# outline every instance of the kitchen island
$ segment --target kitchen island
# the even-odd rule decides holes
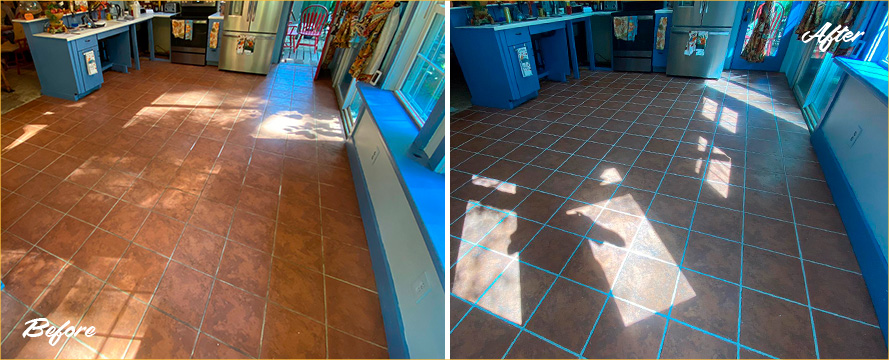
[[[574,23],[581,22],[586,32],[585,46],[588,60],[594,56],[590,17],[599,13],[578,13],[503,24],[472,26],[455,25],[451,29],[451,43],[470,89],[473,104],[498,108],[511,109],[536,96],[540,88],[539,79],[543,78],[564,83],[569,75],[580,78],[574,32]],[[452,11],[452,19],[462,19]],[[593,69],[595,63],[591,60],[589,68]],[[538,63],[543,66],[538,70]]]
[[[151,19],[155,17],[169,17],[164,13],[145,13],[132,20],[106,20],[104,26],[98,28],[71,30],[67,33],[53,34],[44,32],[47,19],[43,18],[31,20],[12,20],[22,25],[28,42],[40,83],[42,94],[74,101],[78,100],[101,87],[103,80],[102,72],[108,69],[126,73],[130,67],[140,69],[138,45],[136,38],[136,25],[143,22],[148,25],[149,59],[154,59],[153,31]],[[80,19],[86,13],[63,16],[62,21],[69,27]]]

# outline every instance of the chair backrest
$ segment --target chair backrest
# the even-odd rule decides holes
[[[299,32],[312,31],[320,32],[326,24],[329,13],[328,9],[322,5],[314,4],[316,5],[311,5],[302,10],[300,19]]]

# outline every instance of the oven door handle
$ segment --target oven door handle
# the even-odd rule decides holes
[[[637,20],[653,20],[654,16],[652,15],[646,15],[642,16],[637,16]]]
[[[273,35],[260,35],[252,34],[250,35],[244,35],[247,36],[251,36],[256,38],[273,39],[277,36]],[[222,35],[223,37],[227,37],[236,38],[240,37],[239,35],[227,34],[227,33]]]

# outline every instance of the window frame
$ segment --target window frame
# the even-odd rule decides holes
[[[443,22],[443,30],[445,37],[445,52],[447,52],[447,25],[444,0],[429,3],[419,2],[419,6],[413,16],[423,15],[421,21],[411,20],[411,25],[408,29],[403,44],[409,41],[409,46],[401,48],[392,67],[400,70],[384,82],[383,88],[392,90],[396,97],[411,117],[415,125],[419,128],[428,120],[419,115],[401,90],[409,74],[411,68],[417,60],[417,56],[422,44],[434,21],[436,14],[441,15]],[[443,71],[444,78],[440,87],[444,87],[447,74]]]

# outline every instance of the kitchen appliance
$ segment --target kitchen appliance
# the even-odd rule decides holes
[[[737,3],[733,1],[675,1],[673,7],[672,24],[668,54],[666,73],[670,75],[709,78],[719,78],[723,69],[727,51],[731,42],[731,30],[737,9]],[[693,37],[700,40],[692,41]]]
[[[163,11],[166,13],[178,13],[181,11],[181,7],[180,3],[168,1],[164,4]]]
[[[205,3],[185,3],[181,5],[180,13],[171,17],[172,20],[184,20],[192,22],[192,35],[190,40],[183,38],[178,38],[171,32],[171,52],[170,61],[174,63],[197,65],[203,66],[206,65],[206,54],[208,42],[208,17],[217,11],[214,1]]]
[[[281,20],[284,3],[275,1],[231,1],[226,3],[221,38],[219,39],[220,49],[219,69],[224,70],[268,75],[278,27]]]
[[[654,11],[663,8],[663,2],[639,1],[620,2],[624,9],[612,14],[612,18],[617,17],[636,17],[636,37],[631,41],[612,38],[613,56],[612,68],[616,71],[652,72],[652,53],[654,48],[655,32]]]

